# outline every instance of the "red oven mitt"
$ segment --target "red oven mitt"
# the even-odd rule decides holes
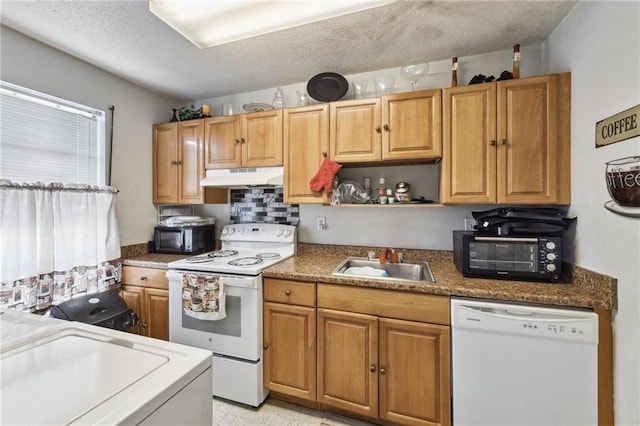
[[[310,189],[315,192],[319,192],[324,188],[325,193],[330,194],[333,189],[333,181],[335,176],[342,166],[342,165],[325,157],[317,173],[310,181]]]

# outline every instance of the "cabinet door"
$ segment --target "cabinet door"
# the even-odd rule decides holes
[[[273,391],[312,401],[316,400],[316,312],[315,308],[267,302],[264,306],[264,386]]]
[[[381,161],[381,115],[379,98],[356,100],[330,103],[330,159],[342,163]]]
[[[378,414],[378,357],[377,353],[378,349],[377,317],[369,315],[351,313],[318,308],[318,402],[355,413],[376,418]]]
[[[241,158],[241,121],[240,116],[223,116],[204,119],[205,133],[205,169],[228,168],[234,168],[241,167],[242,163]]]
[[[167,290],[152,288],[145,288],[143,305],[145,311],[144,316],[147,321],[144,335],[168,341],[169,339],[169,291]]]
[[[398,424],[425,425],[451,425],[450,409],[450,360],[449,327],[408,321],[379,318],[379,370],[380,374],[379,389],[380,418]]]
[[[267,111],[248,114],[243,114],[243,127],[244,141],[242,144],[242,149],[243,167],[252,167],[281,166],[283,163],[283,136],[282,121],[283,113],[281,108],[277,110]]]
[[[558,107],[558,83],[556,74],[539,77],[498,82],[497,112],[498,116],[498,172],[497,183],[499,203],[552,203],[558,201]]]
[[[143,295],[144,291],[143,287],[122,284],[119,294],[125,302],[129,308],[133,311],[137,318],[137,325],[128,330],[128,331],[136,334],[145,335],[144,328],[146,325],[146,318],[143,317],[144,313],[144,308],[143,304],[144,300]]]
[[[177,202],[183,204],[202,204],[202,191],[200,183],[204,176],[204,123],[202,119],[197,120],[192,120],[179,123],[179,142],[178,147],[179,175],[178,198]]]
[[[326,203],[328,199],[324,191],[318,193],[311,191],[309,183],[319,169],[325,156],[329,151],[329,110],[328,103],[301,108],[289,109],[284,111],[284,202],[289,203]]]
[[[382,160],[406,160],[435,158],[440,158],[442,154],[441,122],[442,100],[442,94],[441,89],[396,94],[382,97]]]
[[[157,204],[176,203],[178,198],[178,181],[179,177],[177,160],[178,128],[178,122],[172,123],[157,124],[153,126],[153,203]]]
[[[443,153],[441,167],[441,180],[440,201],[444,204],[496,203],[496,83],[490,83],[444,89],[443,136]]]

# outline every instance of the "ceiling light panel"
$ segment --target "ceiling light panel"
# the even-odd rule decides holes
[[[199,48],[211,47],[327,19],[389,4],[397,0],[332,0],[328,1],[318,0],[282,0],[278,1],[268,0],[149,0],[149,10]]]

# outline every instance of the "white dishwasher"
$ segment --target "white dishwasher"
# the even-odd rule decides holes
[[[597,386],[598,316],[590,310],[555,308],[503,303],[475,299],[451,298],[452,349],[452,390],[453,424],[457,426],[542,426],[597,425]]]

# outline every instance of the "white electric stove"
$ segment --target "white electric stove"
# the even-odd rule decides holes
[[[169,263],[168,272],[170,295],[169,329],[171,341],[207,349],[213,353],[213,395],[258,407],[269,394],[263,385],[262,346],[262,270],[296,254],[297,238],[295,226],[265,223],[227,224],[222,230],[220,250]]]

